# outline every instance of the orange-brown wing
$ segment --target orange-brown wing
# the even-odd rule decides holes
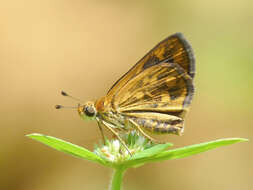
[[[117,91],[111,102],[115,110],[117,110],[120,114],[127,115],[128,113],[149,112],[153,112],[160,113],[177,116],[178,117],[183,118],[186,111],[191,102],[194,91],[193,82],[191,77],[178,65],[174,63],[166,64],[168,63],[160,63],[160,64],[152,66],[146,69],[142,72],[130,80],[127,84]]]
[[[195,61],[193,51],[189,43],[185,39],[181,33],[177,33],[168,37],[162,41],[158,44],[151,50],[135,65],[124,75],[114,84],[108,92],[107,95],[108,98],[112,98],[116,92],[120,89],[125,85],[134,77],[145,70],[150,67],[158,64],[164,62],[168,64],[175,63],[182,67],[188,75],[192,78],[194,77],[195,69]]]

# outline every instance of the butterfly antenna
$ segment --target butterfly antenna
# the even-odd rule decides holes
[[[59,105],[55,105],[56,110],[57,109],[68,108],[72,109],[76,109],[78,107],[71,106],[67,106]]]
[[[61,95],[68,97],[69,97],[74,100],[80,102],[81,102],[83,101],[70,95],[63,91],[61,91]]]

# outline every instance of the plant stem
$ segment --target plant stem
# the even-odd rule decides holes
[[[112,177],[111,185],[109,189],[112,190],[120,190],[121,188],[122,183],[123,179],[123,176],[126,170],[126,168],[122,167],[116,167],[114,171]]]

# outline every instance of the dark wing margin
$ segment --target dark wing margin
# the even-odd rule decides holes
[[[151,50],[139,61],[112,86],[108,92],[108,94],[113,93],[114,93],[123,86],[132,78],[144,70],[150,67],[158,64],[162,62],[165,62],[169,64],[174,63],[178,64],[179,66],[183,68],[188,75],[193,79],[195,74],[195,59],[194,55],[193,50],[188,42],[184,37],[182,33],[176,33],[168,37],[159,43]]]
[[[184,37],[182,33],[175,33],[162,41],[158,44],[143,57],[137,64],[142,62],[144,63],[143,68],[145,69],[151,66],[158,64],[162,62],[167,62],[168,64],[173,63],[175,63],[182,67],[191,78],[193,79],[195,74],[195,59],[192,47],[189,43]]]

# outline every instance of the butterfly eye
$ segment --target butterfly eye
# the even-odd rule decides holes
[[[87,116],[92,117],[96,114],[95,109],[91,106],[85,106],[83,112],[84,110],[84,112]]]

